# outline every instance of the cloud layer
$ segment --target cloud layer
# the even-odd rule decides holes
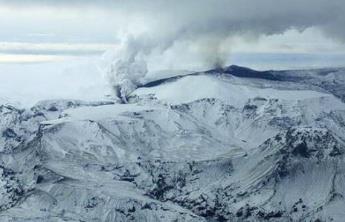
[[[120,18],[119,20],[120,26],[132,22],[141,20],[146,23],[145,29],[148,31],[158,30],[171,34],[187,36],[192,36],[196,33],[202,34],[226,35],[230,33],[237,33],[242,32],[254,34],[271,34],[283,31],[292,27],[303,29],[307,27],[314,26],[321,28],[328,34],[343,40],[345,39],[345,32],[343,28],[345,23],[345,2],[341,0],[260,0],[261,1],[253,0],[187,0],[183,1],[165,0],[145,0],[135,1],[131,0],[127,1],[121,0],[99,0],[97,1],[89,0],[0,0],[0,4],[4,6],[20,7],[21,6],[30,10],[29,6],[36,7],[45,7],[78,8],[82,10],[91,7],[109,11]]]
[[[44,33],[46,26],[51,28],[46,28],[48,32],[54,31],[65,35],[67,31],[87,38],[93,35],[96,40],[107,39],[111,32],[115,34],[111,38],[113,42],[121,41],[134,57],[144,55],[156,58],[162,54],[171,60],[182,52],[188,53],[209,64],[220,65],[225,62],[231,52],[234,37],[239,37],[252,41],[261,36],[267,36],[286,32],[288,30],[294,29],[302,31],[311,27],[320,31],[326,36],[340,42],[345,42],[345,0],[221,0],[187,0],[183,1],[169,0],[96,0],[0,0],[0,6],[9,11],[13,10],[14,18],[17,21],[33,18],[32,23],[36,22],[37,26],[42,28],[35,31]],[[43,9],[55,13],[55,17],[44,18],[39,16],[38,9]],[[91,31],[86,28],[93,28],[97,31]],[[35,25],[31,24],[34,30]]]

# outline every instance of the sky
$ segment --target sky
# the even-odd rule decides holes
[[[145,66],[146,74],[150,76],[162,70],[204,70],[219,66],[234,64],[246,66],[256,69],[294,69],[345,66],[345,0],[187,0],[28,0],[0,0],[0,98],[8,98],[15,94],[17,98],[34,98],[33,102],[41,98],[74,96],[78,93],[72,88],[82,88],[78,95],[84,95],[86,91],[102,86],[101,80],[107,81],[108,66],[119,61],[129,66],[126,70],[134,70],[138,61]],[[75,83],[69,85],[69,95],[66,90],[62,95],[59,91],[71,82]],[[82,75],[87,76],[81,81]],[[53,89],[48,94],[47,89]]]
[[[345,32],[343,28],[345,24],[345,2],[341,0],[328,1],[324,0],[264,0],[260,1],[252,0],[199,0],[174,1],[144,0],[137,1],[109,0],[0,0],[0,63],[35,62],[52,61],[92,55],[101,55],[108,50],[116,50],[124,44],[142,48],[137,50],[142,54],[150,54],[151,60],[164,57],[161,66],[149,65],[155,69],[174,68],[176,63],[181,64],[175,68],[194,68],[211,66],[220,56],[224,63],[246,63],[256,65],[253,56],[258,58],[256,63],[264,62],[271,59],[275,62],[275,57],[285,65],[291,62],[291,57],[312,61],[315,56],[315,64],[310,64],[305,66],[325,66],[320,60],[330,57],[334,58],[334,65],[341,66],[341,60],[345,53]],[[176,54],[186,56],[179,61],[175,61]]]

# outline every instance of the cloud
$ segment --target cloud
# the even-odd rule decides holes
[[[0,54],[35,55],[72,55],[76,56],[87,55],[101,55],[107,50],[116,48],[116,45],[110,44],[77,44],[55,43],[36,43],[14,42],[0,42]]]
[[[72,28],[78,26],[79,36],[93,35],[99,39],[103,36],[115,35],[113,39],[121,40],[134,55],[146,55],[153,58],[157,54],[164,55],[171,54],[174,49],[178,53],[184,50],[197,54],[200,60],[217,65],[224,63],[232,50],[233,38],[240,36],[251,41],[259,37],[280,34],[292,29],[302,31],[311,27],[319,30],[326,36],[340,42],[345,42],[345,0],[339,0],[198,0],[186,0],[182,1],[170,0],[96,0],[0,0],[0,6],[15,9],[19,8],[25,15],[39,8],[53,10],[59,18],[66,14],[77,15],[82,18],[73,23],[74,18],[53,19],[54,23],[49,30],[42,29],[35,31],[40,32],[59,30],[69,30],[74,33]],[[46,25],[50,24],[39,17],[34,22],[41,21]],[[86,29],[87,26],[97,29],[98,33]],[[62,26],[57,24],[61,20]]]
[[[229,39],[234,36],[240,36],[250,39],[254,39],[260,36],[278,34],[293,29],[302,31],[310,27],[321,30],[325,35],[339,41],[345,41],[345,1],[339,0],[259,0],[187,0],[183,1],[167,0],[116,1],[112,0],[90,1],[55,1],[39,1],[28,1],[31,2],[44,2],[50,6],[73,7],[92,7],[106,11],[114,16],[117,21],[115,28],[126,42],[147,53],[153,50],[163,51],[182,41],[195,45],[201,52],[215,54],[225,47],[231,48]]]
[[[281,32],[292,27],[303,29],[307,27],[314,26],[319,27],[329,34],[341,39],[345,39],[345,33],[342,28],[345,22],[345,1],[339,0],[257,0],[187,0],[183,1],[167,0],[143,0],[137,1],[129,0],[127,1],[121,0],[14,0],[0,0],[0,4],[9,6],[38,7],[46,6],[51,7],[77,8],[81,9],[87,7],[96,8],[113,12],[123,16],[131,22],[138,19],[141,19],[148,23],[148,32],[153,29],[172,32],[178,35],[188,36],[192,37],[194,33],[205,34],[225,35],[232,33],[271,34]]]

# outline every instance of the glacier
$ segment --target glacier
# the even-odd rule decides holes
[[[236,66],[229,67],[158,79],[152,79],[143,83],[129,95],[125,104],[111,99],[95,101],[69,100],[44,100],[29,108],[22,108],[0,99],[0,221],[83,221],[87,222],[140,221],[333,221],[343,221],[345,214],[345,68],[316,69],[312,70],[258,71]]]

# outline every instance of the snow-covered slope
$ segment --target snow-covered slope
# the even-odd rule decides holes
[[[0,105],[0,192],[2,196],[0,203],[0,221],[340,221],[344,218],[345,162],[345,105],[342,101],[342,92],[336,91],[343,87],[340,75],[341,69],[320,74],[320,70],[306,71],[258,72],[234,66],[226,69],[175,77],[148,83],[137,89],[130,95],[128,104],[120,104],[109,101],[84,102],[77,100],[64,100],[44,101],[27,110],[22,110],[10,105]],[[315,79],[324,81],[320,85]],[[338,87],[330,87],[328,82]]]

